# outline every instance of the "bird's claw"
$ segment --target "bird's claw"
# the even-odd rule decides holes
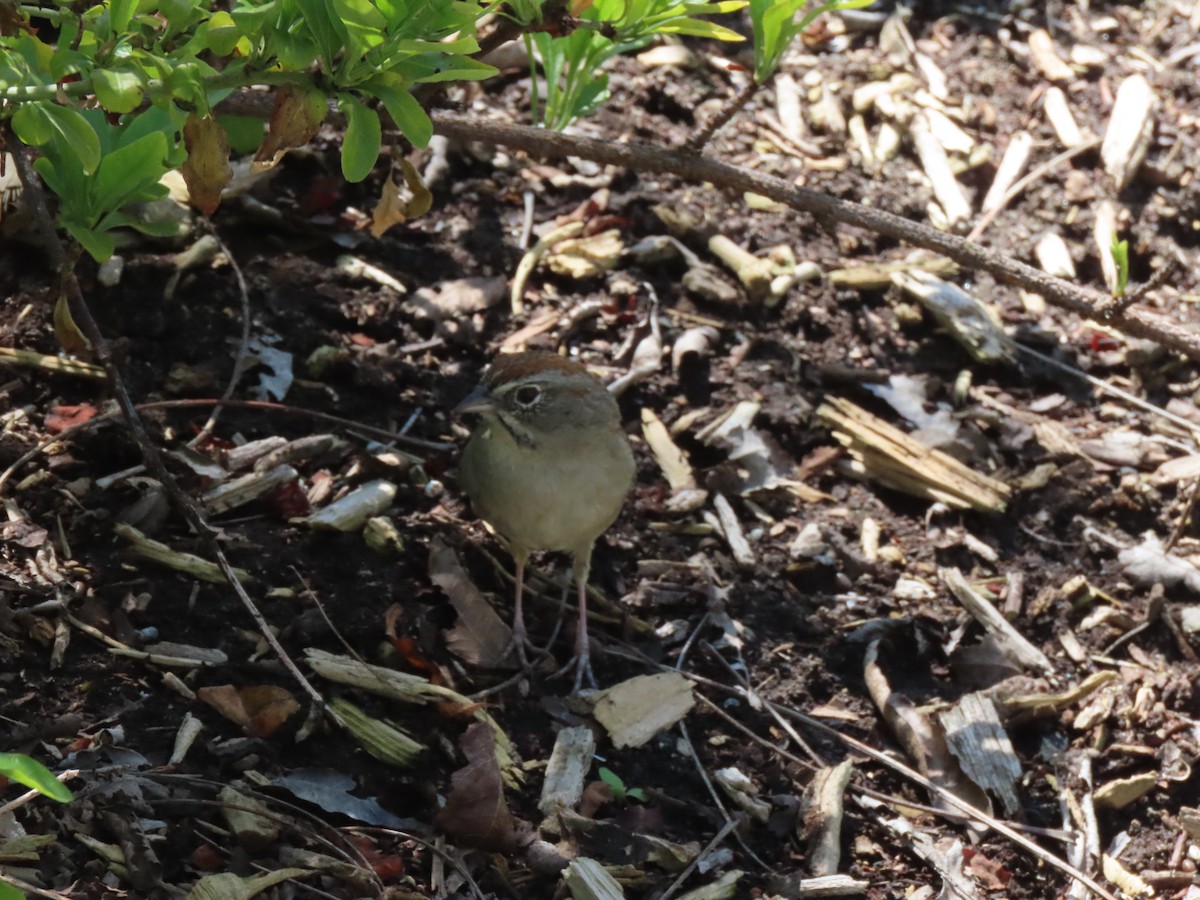
[[[579,694],[583,688],[585,681],[588,688],[597,688],[597,682],[590,663],[589,654],[586,649],[581,651],[577,650],[568,663],[550,677],[559,678],[573,671],[575,672],[572,694]]]
[[[521,669],[527,674],[532,672],[534,667],[533,660],[545,657],[550,655],[548,649],[539,647],[524,633],[518,633],[515,629],[502,657],[506,659],[514,654]]]

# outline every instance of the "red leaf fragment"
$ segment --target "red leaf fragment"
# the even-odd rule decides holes
[[[79,405],[61,405],[52,407],[44,422],[44,427],[49,434],[59,434],[70,428],[88,421],[98,414],[96,407],[90,404],[81,404]]]

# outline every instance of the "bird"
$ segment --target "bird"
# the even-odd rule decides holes
[[[482,416],[463,449],[457,479],[475,512],[505,543],[515,562],[515,595],[512,644],[523,667],[528,668],[525,652],[530,643],[524,619],[523,589],[525,565],[532,551],[565,551],[570,555],[578,592],[578,618],[574,655],[558,674],[575,673],[574,692],[596,684],[590,663],[587,628],[586,589],[594,543],[616,520],[632,487],[636,470],[632,448],[622,428],[619,406],[602,381],[579,362],[548,351],[527,351],[498,356],[487,368],[478,386],[455,408],[455,415],[476,413]]]

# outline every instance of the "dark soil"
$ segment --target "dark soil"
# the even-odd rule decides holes
[[[185,453],[212,407],[158,402],[218,398],[232,373],[243,324],[242,300],[228,264],[193,270],[165,300],[176,248],[133,243],[119,285],[103,287],[91,262],[79,265],[84,292],[115,352],[171,471],[192,497],[212,485],[201,464],[246,441],[330,432],[304,410],[459,446],[468,431],[449,416],[505,339],[549,311],[561,318],[527,346],[569,352],[608,377],[624,373],[654,297],[667,355],[660,371],[626,391],[619,401],[638,460],[637,486],[594,559],[592,582],[609,601],[592,627],[600,686],[681,664],[709,701],[641,747],[616,750],[565,681],[534,675],[483,700],[526,767],[525,784],[505,794],[514,817],[538,826],[542,773],[561,727],[593,724],[601,764],[647,797],[589,813],[602,827],[562,834],[559,851],[621,865],[628,896],[660,897],[679,873],[629,849],[632,831],[702,850],[738,807],[710,783],[718,769],[737,768],[754,784],[770,818],[741,821],[684,880],[683,892],[743,871],[730,896],[797,895],[795,882],[813,873],[797,810],[812,776],[807,753],[756,698],[810,713],[867,745],[903,756],[902,744],[869,695],[863,664],[870,648],[896,694],[937,711],[1012,674],[1027,676],[1025,693],[1066,691],[1096,672],[1115,672],[1106,712],[1088,711],[1093,696],[1007,726],[1022,768],[1019,811],[995,815],[1054,833],[1033,838],[1063,858],[1064,796],[1092,798],[1076,763],[1087,754],[1094,786],[1151,771],[1155,785],[1126,806],[1099,810],[1101,846],[1131,873],[1171,871],[1165,896],[1187,885],[1195,868],[1180,810],[1200,802],[1190,767],[1198,749],[1195,642],[1175,622],[1196,600],[1186,580],[1156,588],[1130,575],[1117,553],[1152,531],[1184,559],[1196,551],[1193,486],[1150,477],[1162,460],[1195,452],[1195,434],[1023,355],[1014,366],[978,364],[896,287],[859,293],[820,279],[795,285],[774,309],[750,300],[727,272],[740,300],[720,305],[683,287],[684,264],[623,261],[605,275],[577,281],[538,269],[515,319],[505,298],[485,312],[436,320],[411,299],[418,290],[469,276],[513,277],[528,191],[539,227],[588,204],[589,231],[617,227],[626,246],[667,231],[655,207],[684,212],[694,225],[680,240],[707,261],[706,237],[718,232],[756,253],[783,244],[824,270],[900,260],[909,252],[888,239],[748,206],[707,186],[614,170],[600,187],[590,164],[534,160],[493,147],[453,147],[430,214],[373,240],[360,228],[386,173],[355,187],[337,181],[336,134],[328,131],[310,152],[291,154],[255,196],[283,214],[271,227],[241,201],[226,202],[212,223],[246,277],[252,335],[291,355],[295,378],[280,409],[225,408],[211,440]],[[80,772],[69,807],[38,800],[0,816],[0,845],[18,831],[56,836],[33,860],[0,857],[0,867],[73,897],[178,895],[206,874],[316,865],[299,850],[345,856],[375,875],[363,883],[329,870],[307,882],[331,896],[563,896],[562,882],[524,847],[473,849],[460,834],[438,839],[434,819],[465,761],[458,743],[471,718],[459,708],[396,704],[313,677],[317,688],[388,720],[430,748],[417,768],[399,769],[375,760],[326,719],[308,734],[304,694],[267,647],[234,591],[138,560],[112,526],[126,520],[175,550],[211,555],[145,473],[107,481],[142,458],[117,420],[76,430],[21,465],[2,488],[9,516],[0,539],[0,747]],[[455,484],[456,452],[417,450],[419,466],[398,465],[373,435],[343,427],[344,451],[298,462],[294,485],[210,520],[281,643],[307,673],[303,651],[312,647],[427,676],[468,696],[512,674],[465,665],[445,645],[456,613],[429,576],[430,541],[446,541],[507,620],[510,561],[471,513]],[[1103,135],[1119,81],[1196,40],[1180,4],[1052,4],[1017,15],[996,4],[922,4],[908,28],[945,74],[964,129],[994,157],[960,177],[977,211],[1010,135],[1026,129],[1035,137],[1035,167],[1061,150],[1040,109],[1046,80],[1010,49],[1048,26],[1063,56],[1084,35],[1110,57],[1070,83],[1070,105],[1081,129]],[[1200,99],[1195,54],[1149,75],[1159,98],[1156,133],[1139,177],[1116,195],[1094,150],[1044,173],[979,238],[989,248],[1027,262],[1041,233],[1056,229],[1072,251],[1081,284],[1104,284],[1091,233],[1100,199],[1119,202],[1136,285],[1171,265],[1170,275],[1140,301],[1181,323],[1198,322],[1196,134]],[[949,407],[961,372],[973,388],[952,411],[958,430],[950,453],[1014,489],[1003,513],[953,510],[847,474],[815,412],[826,396],[843,396],[908,432],[914,428],[864,386],[904,374],[921,380],[928,411]],[[1043,306],[984,276],[963,272],[955,281],[993,307],[1022,342],[1195,422],[1195,365]],[[762,121],[776,107],[769,87],[712,140],[706,153],[922,221],[932,196],[909,143],[876,173],[865,172],[844,135],[813,131],[831,166],[778,151]],[[612,138],[680,144],[734,87],[716,67],[647,69],[628,58],[612,70],[613,100],[581,129]],[[852,792],[846,798],[840,871],[866,882],[868,898],[911,896],[943,879],[895,830],[902,813]],[[107,410],[105,382],[17,367],[0,371],[2,467],[62,430],[56,418]],[[911,825],[936,840],[962,839],[968,880],[1014,899],[1062,896],[1071,881],[994,831],[976,837],[955,822],[905,807]],[[728,495],[755,554],[742,566],[702,512],[669,513],[670,489],[637,424],[646,408],[670,425],[706,406],[711,410],[677,435],[702,487]],[[10,239],[0,260],[0,344],[57,355],[51,280],[37,249]],[[762,406],[753,424],[819,500],[779,487],[742,497],[727,450],[698,439],[699,428],[748,399]],[[359,535],[314,531],[297,520],[322,484],[333,497],[379,477],[399,486],[388,511],[402,545],[379,553]],[[1014,627],[1053,661],[1053,673],[1024,672],[979,650],[983,633],[937,577],[955,566],[1012,615]],[[812,60],[848,114],[853,89],[891,74],[874,30],[812,47]],[[223,715],[192,692],[216,686],[278,686],[302,708],[265,737]],[[279,776],[315,770],[343,772],[392,818],[356,816],[281,791]],[[854,759],[853,784],[926,805],[927,791],[818,730],[796,727],[825,764]],[[229,783],[260,798],[285,827],[259,843],[231,833],[217,796]],[[447,105],[527,122],[528,76],[513,73]],[[113,652],[104,637],[136,649],[163,641],[222,651],[223,662],[180,668]],[[707,358],[673,371],[669,349],[684,329],[711,322],[721,335]],[[546,642],[559,614],[557,581],[529,600],[534,640]],[[401,281],[405,295],[337,268],[350,252]],[[1119,428],[1145,440],[1129,460],[1086,450]],[[171,763],[180,727],[191,716],[203,727],[188,751]],[[234,398],[255,399],[261,364],[244,373]],[[797,551],[796,537],[815,524],[821,552]],[[563,663],[571,651],[570,613],[552,652]],[[557,580],[567,561],[549,554],[535,567]],[[95,842],[117,846],[124,869],[105,863]],[[307,363],[319,351],[337,360],[318,372]],[[1118,24],[1095,33],[1085,26],[1106,15]],[[600,311],[567,328],[586,303]]]

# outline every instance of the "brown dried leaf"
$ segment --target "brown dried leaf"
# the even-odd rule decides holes
[[[197,696],[229,720],[241,726],[256,737],[269,737],[292,715],[300,709],[300,705],[286,689],[273,685],[250,686],[239,690],[230,684],[203,688],[197,690]]]
[[[390,172],[383,187],[380,200],[373,211],[370,232],[376,238],[380,237],[392,226],[423,215],[428,212],[432,204],[432,195],[411,163],[403,158],[400,162],[404,175],[405,185],[403,189],[395,183]]]
[[[276,105],[270,120],[267,134],[255,157],[253,169],[260,170],[274,166],[288,149],[306,144],[315,136],[327,113],[326,95],[318,89],[304,92],[297,88],[286,86],[276,91]]]
[[[184,125],[183,134],[188,157],[181,169],[193,205],[206,215],[211,215],[220,204],[222,190],[232,177],[232,170],[229,163],[229,148],[226,132],[211,116],[200,117],[190,113]]]
[[[472,665],[488,668],[496,668],[505,664],[506,653],[512,638],[512,630],[496,613],[473,584],[461,566],[454,551],[443,542],[435,539],[431,545],[429,564],[430,579],[445,592],[458,614],[458,620],[455,626],[445,632],[449,649]]]
[[[248,730],[255,736],[264,738],[270,736],[294,714],[300,710],[300,704],[287,689],[274,685],[259,685],[244,688],[239,692],[244,707],[249,716]]]
[[[517,840],[516,823],[504,797],[503,783],[492,730],[484,723],[474,723],[461,737],[460,744],[468,761],[467,765],[452,774],[452,787],[444,806],[435,817],[435,825],[454,838],[472,846],[488,850],[502,851],[513,848]]]

